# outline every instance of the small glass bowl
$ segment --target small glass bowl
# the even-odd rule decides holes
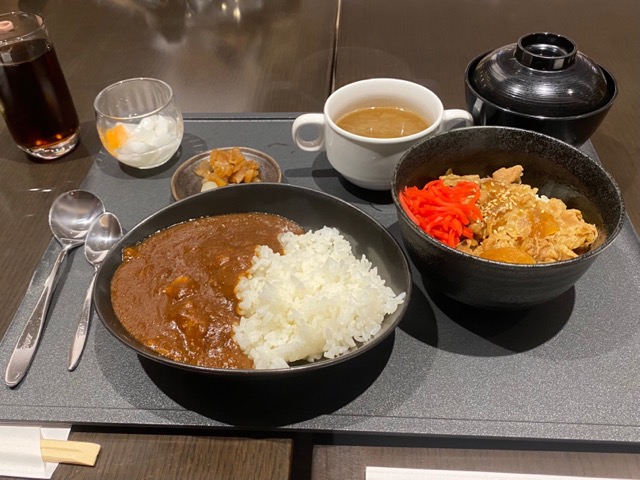
[[[133,78],[114,83],[101,91],[96,97],[94,104],[97,131],[105,149],[120,162],[129,166],[141,169],[154,168],[167,162],[176,152],[180,146],[184,131],[182,115],[175,101],[171,87],[161,80],[150,78]]]

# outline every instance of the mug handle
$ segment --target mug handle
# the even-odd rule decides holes
[[[443,112],[441,125],[443,126],[443,130],[446,131],[451,130],[457,128],[473,126],[474,122],[473,118],[471,114],[465,110],[459,109],[448,109]]]
[[[323,149],[324,145],[324,132],[325,122],[323,114],[312,113],[310,114],[303,114],[295,119],[292,126],[292,137],[296,145],[301,149],[305,151],[319,151]],[[300,130],[304,126],[311,126],[316,127],[318,135],[315,139],[307,140],[302,139],[299,134]]]

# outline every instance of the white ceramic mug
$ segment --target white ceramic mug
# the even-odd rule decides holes
[[[324,106],[324,113],[305,114],[296,118],[292,126],[292,138],[299,148],[306,151],[318,151],[325,150],[330,164],[351,183],[372,190],[389,190],[395,166],[404,152],[418,141],[433,134],[459,126],[473,126],[473,118],[467,111],[456,109],[445,110],[441,101],[437,95],[422,85],[403,80],[390,78],[373,78],[352,83],[342,87],[329,96]],[[353,134],[337,126],[335,121],[355,109],[374,107],[396,107],[410,110],[424,118],[430,126],[426,129],[412,135],[395,138],[373,138]],[[317,131],[317,137],[310,140],[301,137],[301,128],[313,126]]]

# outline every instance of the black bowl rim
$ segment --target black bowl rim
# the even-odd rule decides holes
[[[393,333],[404,316],[410,302],[412,290],[412,279],[410,267],[405,253],[400,244],[382,224],[370,215],[348,202],[333,195],[307,187],[283,183],[265,182],[240,184],[198,193],[168,205],[146,217],[129,230],[112,249],[113,255],[129,244],[129,238],[135,235],[136,231],[159,216],[183,203],[194,202],[197,197],[213,196],[220,191],[232,189],[252,189],[257,190],[269,187],[292,190],[322,197],[326,200],[338,203],[376,226],[391,242],[395,247],[402,261],[401,269],[404,273],[404,281],[406,285],[404,301],[393,314],[397,317],[388,328],[357,348],[332,359],[324,359],[280,369],[229,369],[204,367],[182,363],[162,356],[148,349],[141,348],[121,337],[103,317],[104,313],[97,302],[93,302],[102,324],[117,340],[140,355],[153,361],[169,366],[197,373],[230,377],[241,377],[260,378],[276,376],[292,376],[331,367],[356,357],[372,349],[382,342]],[[93,292],[95,298],[97,298],[98,282],[97,280]]]
[[[609,93],[610,97],[606,103],[597,109],[579,115],[561,116],[554,116],[538,115],[523,113],[498,104],[488,99],[476,89],[470,77],[472,70],[482,58],[492,53],[495,50],[491,50],[474,57],[468,64],[465,70],[465,84],[473,94],[487,104],[497,109],[505,111],[522,118],[535,119],[543,121],[553,121],[558,122],[578,120],[594,116],[611,108],[618,94],[618,89],[617,82],[612,74],[600,64],[597,64],[604,74],[606,78],[608,86],[612,86],[613,92]]]
[[[598,255],[610,245],[620,232],[624,224],[626,211],[623,197],[617,183],[609,173],[597,162],[577,148],[558,139],[541,133],[529,130],[503,126],[472,126],[451,130],[425,139],[411,147],[400,159],[394,171],[392,186],[392,198],[398,212],[406,221],[410,228],[431,245],[445,252],[451,253],[481,264],[491,265],[508,270],[517,270],[532,269],[536,270],[557,268],[586,261],[590,258]],[[451,135],[470,130],[512,131],[517,134],[539,137],[557,144],[562,148],[571,150],[593,165],[611,185],[616,194],[620,208],[619,216],[615,227],[609,234],[606,240],[600,245],[574,258],[548,263],[524,264],[516,264],[485,259],[455,249],[433,238],[417,226],[409,217],[399,203],[397,188],[397,173],[402,163],[412,152],[423,144],[445,135]]]

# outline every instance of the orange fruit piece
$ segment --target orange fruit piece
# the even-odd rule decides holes
[[[126,141],[128,137],[127,131],[123,125],[119,124],[107,130],[104,135],[106,149],[111,152],[118,150]]]

